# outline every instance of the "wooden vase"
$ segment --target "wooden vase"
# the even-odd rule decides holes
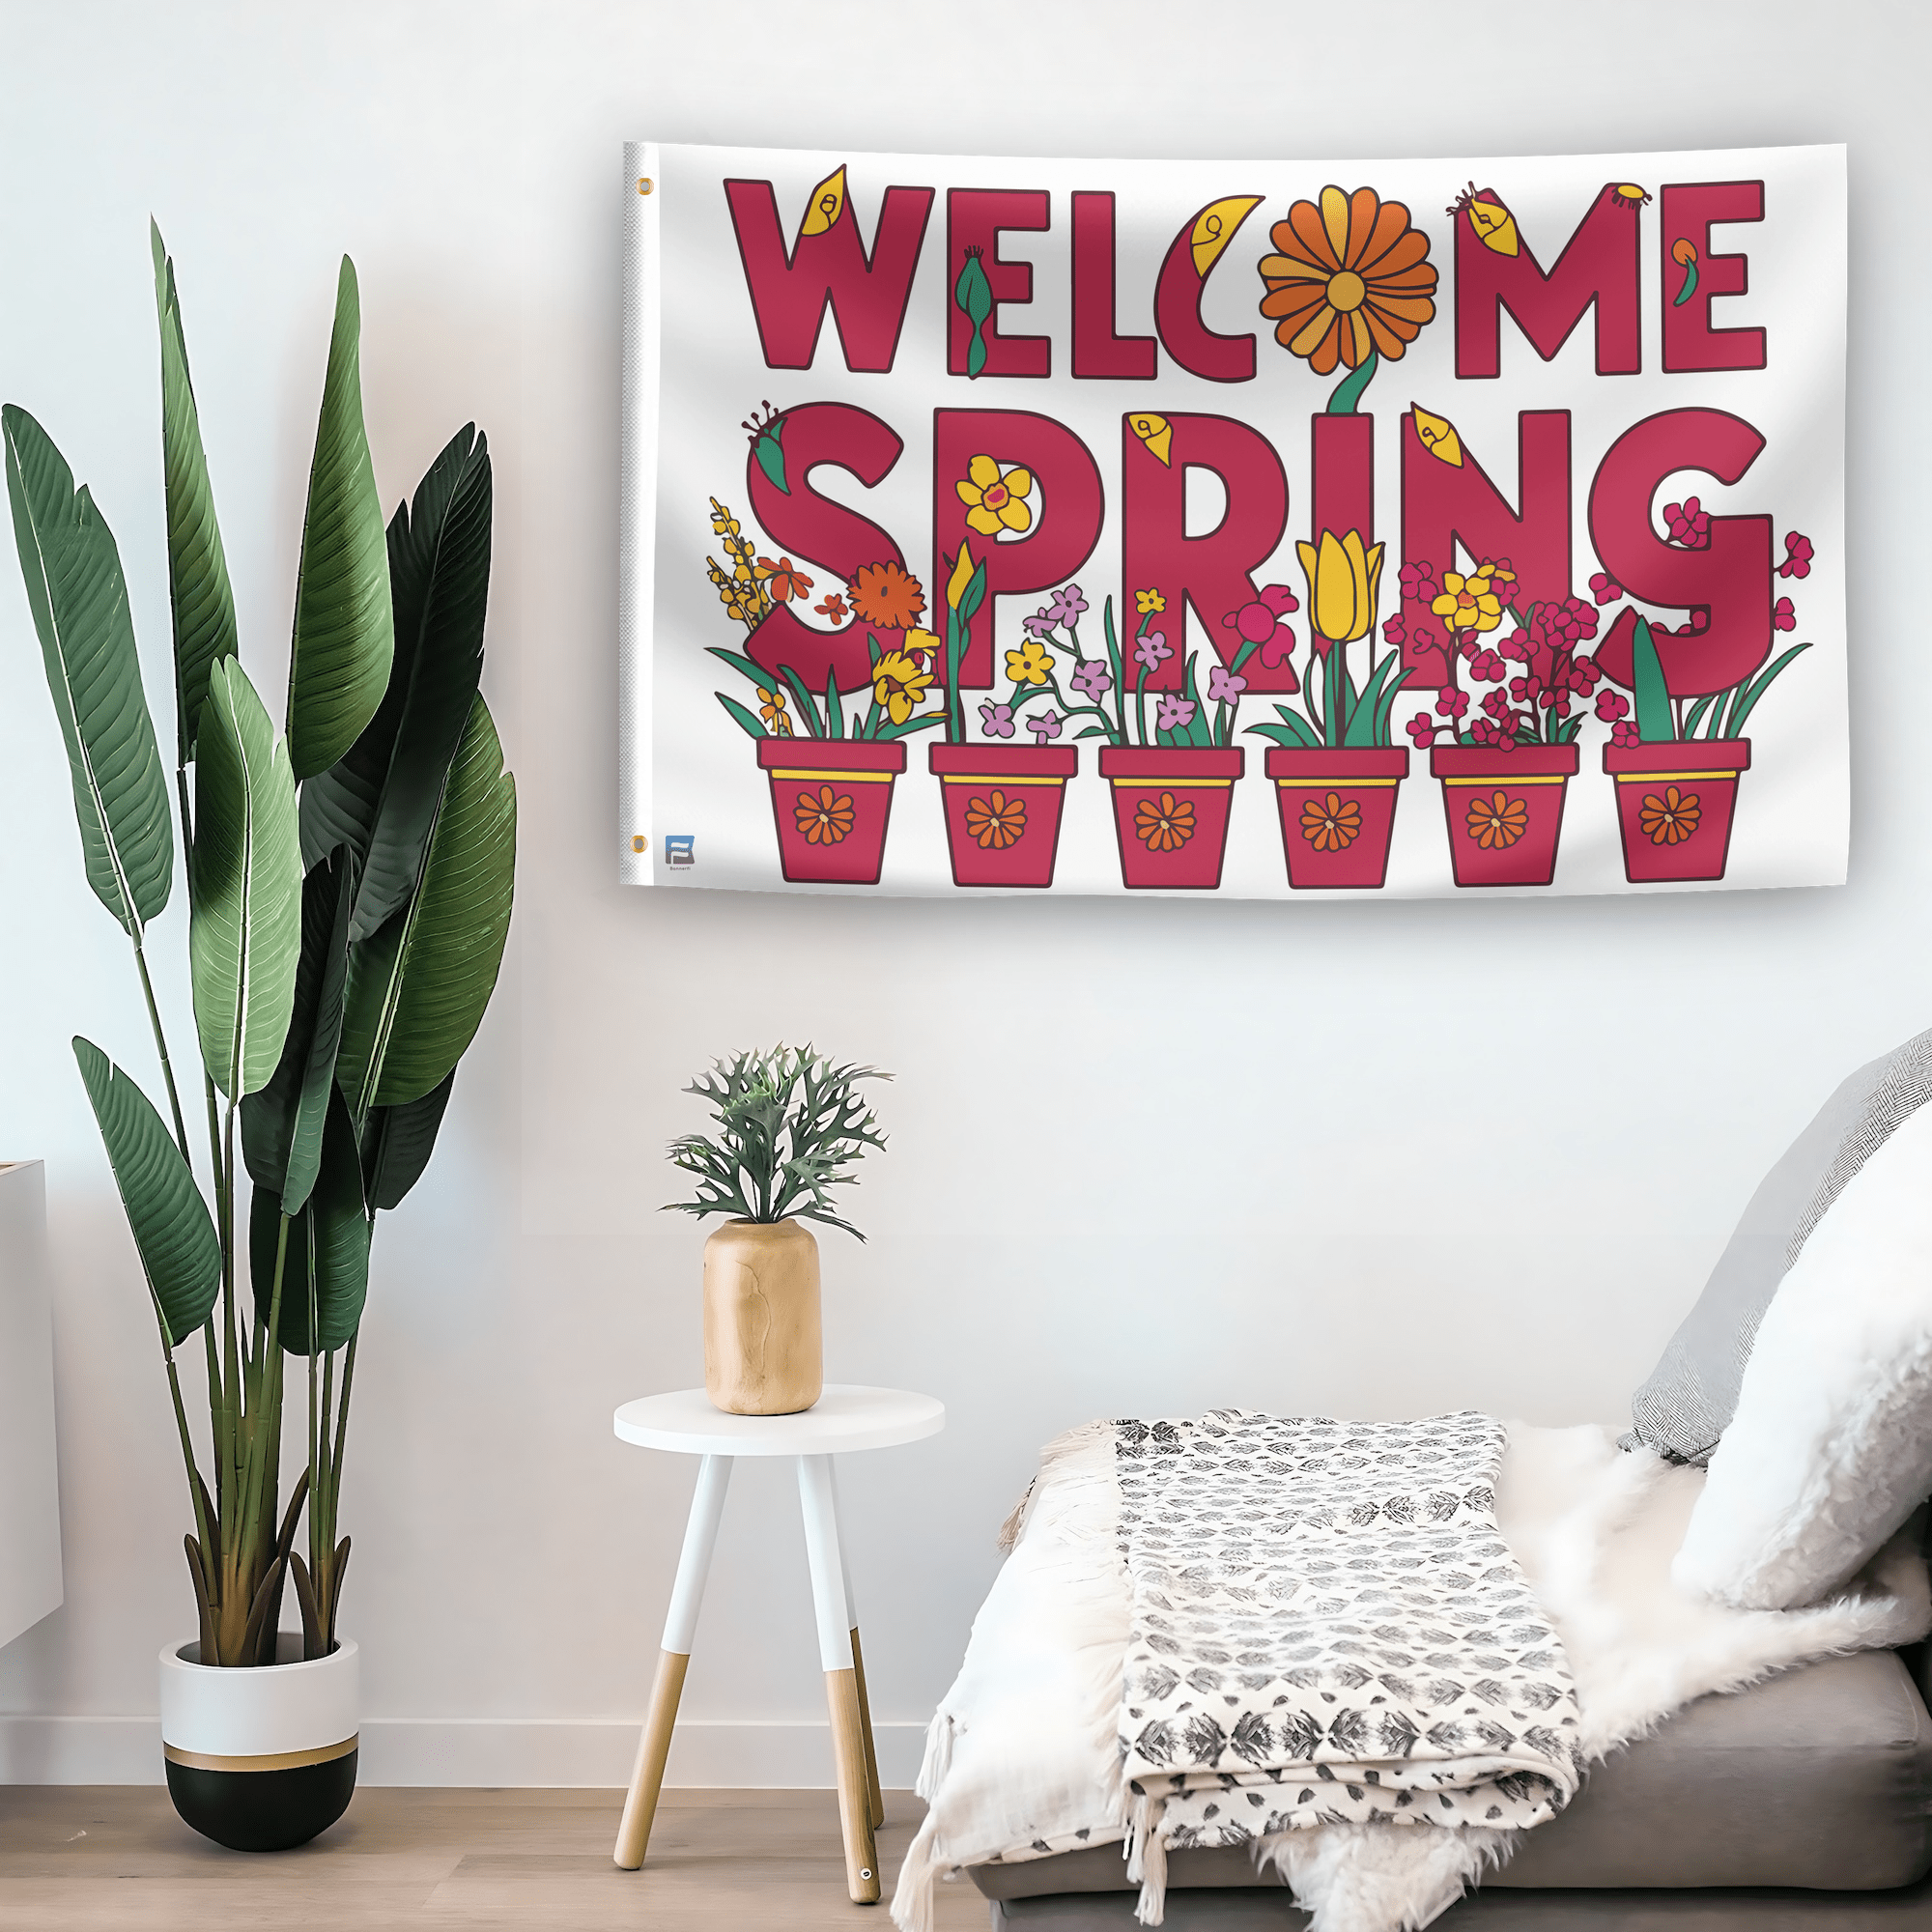
[[[706,1240],[703,1264],[704,1345],[707,1394],[712,1404],[728,1414],[783,1415],[810,1408],[824,1387],[818,1250],[813,1235],[792,1218],[769,1224],[734,1219],[718,1228]]]

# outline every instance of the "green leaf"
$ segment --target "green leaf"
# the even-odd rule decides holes
[[[191,861],[189,943],[194,1007],[204,1065],[217,1088],[234,1101],[262,1089],[274,1073],[288,1035],[301,943],[301,870],[295,789],[285,744],[275,742],[270,718],[236,658],[213,665],[197,756],[195,838]]]
[[[1633,686],[1635,719],[1640,739],[1645,742],[1667,742],[1676,736],[1669,696],[1648,620],[1639,616],[1634,625],[1633,640]]]
[[[319,1178],[307,1206],[290,1221],[284,1257],[277,1340],[286,1351],[303,1355],[343,1347],[355,1334],[366,1298],[370,1238],[356,1141],[345,1103],[338,1092],[332,1099],[324,1135]],[[258,1317],[266,1325],[271,1307],[283,1205],[273,1190],[257,1184],[251,1197],[249,1239],[250,1273]]]
[[[454,1068],[439,1086],[418,1099],[402,1105],[374,1109],[361,1139],[365,1196],[370,1211],[393,1209],[413,1186],[427,1167],[453,1086]]]
[[[172,883],[174,853],[168,788],[142,684],[125,582],[115,541],[85,488],[75,492],[71,469],[36,419],[11,404],[0,412],[10,500],[23,579],[66,750],[89,886],[134,939],[167,904]]]
[[[421,885],[408,906],[373,938],[352,949],[339,1079],[355,1119],[365,1121],[372,1108],[416,1100],[441,1083],[457,1064],[478,1027],[497,977],[511,911],[515,862],[516,806],[514,779],[502,769],[502,750],[486,705],[479,695],[453,765],[427,854]]]
[[[288,1213],[299,1212],[317,1178],[329,1093],[333,1092],[346,981],[351,911],[355,897],[355,859],[345,847],[340,849],[308,872],[301,890],[301,936],[292,1015],[281,1058],[270,1082],[242,1102],[242,1144],[248,1172],[256,1183],[278,1193]]]
[[[1393,689],[1389,684],[1390,677],[1401,673],[1401,651],[1390,651],[1374,667],[1350,716],[1343,740],[1344,746],[1352,747],[1386,745],[1388,741],[1386,725],[1393,699]]]
[[[487,441],[471,424],[452,438],[418,485],[413,504],[399,506],[386,536],[396,647],[383,702],[359,738],[335,765],[304,785],[300,804],[304,860],[310,866],[337,843],[348,843],[361,862],[351,937],[365,939],[400,908],[415,886],[434,813],[479,683],[491,559],[492,476]]]
[[[1733,695],[1733,689],[1701,697],[1692,706],[1686,719],[1684,736],[1687,740],[1695,737],[1699,724],[1715,703],[1721,712],[1722,701]]]
[[[1746,686],[1738,698],[1734,701],[1732,713],[1725,724],[1725,736],[1735,737],[1741,733],[1751,712],[1772,682],[1802,653],[1811,647],[1808,641],[1789,648]]]
[[[141,1089],[90,1041],[76,1036],[72,1045],[159,1318],[170,1346],[177,1346],[203,1325],[215,1302],[221,1279],[221,1253],[214,1226],[179,1147]]]
[[[741,728],[753,738],[761,738],[767,735],[761,723],[741,703],[722,692],[715,695],[727,713]]]
[[[184,766],[194,758],[199,720],[208,693],[210,668],[218,660],[238,654],[237,627],[233,598],[192,390],[173,267],[156,225],[150,221],[160,341],[162,390],[162,434],[169,574],[177,696],[178,762]]]
[[[297,590],[287,730],[294,774],[302,781],[324,772],[351,749],[375,715],[388,684],[394,646],[390,585],[384,526],[364,427],[359,378],[359,300],[354,265],[344,256],[307,499]]]
[[[757,688],[771,689],[774,675],[744,655],[720,646],[708,646],[706,651],[740,672]]]
[[[809,734],[817,739],[828,735],[826,726],[819,717],[816,701],[797,672],[789,667],[781,667],[780,673],[797,701]]]
[[[827,737],[837,740],[844,736],[843,711],[838,684],[836,668],[828,667],[825,696],[825,716],[827,723]]]
[[[874,735],[878,741],[897,741],[920,731],[941,725],[947,722],[945,709],[933,712],[922,714],[897,724],[888,723],[878,727]]]
[[[1257,724],[1242,728],[1249,734],[1262,736],[1279,745],[1308,749],[1319,748],[1320,741],[1309,728],[1298,721],[1281,724]]]

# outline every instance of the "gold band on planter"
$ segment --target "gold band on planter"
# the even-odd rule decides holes
[[[1741,774],[1741,769],[1718,768],[1707,768],[1693,771],[1668,771],[1614,774],[1619,784],[1697,781],[1709,781],[1737,779]]]
[[[1273,781],[1281,788],[1323,790],[1347,787],[1380,786],[1384,787],[1398,785],[1404,780],[1394,777],[1338,777],[1320,779],[1293,778],[1278,778]]]
[[[1503,786],[1508,787],[1542,784],[1560,784],[1566,781],[1567,774],[1539,775],[1529,774],[1520,776],[1504,773],[1480,778],[1466,777],[1443,777],[1440,781],[1447,787],[1485,787]]]
[[[354,1734],[340,1743],[295,1751],[255,1755],[235,1755],[196,1752],[164,1744],[164,1756],[166,1761],[193,1769],[220,1772],[257,1773],[295,1769],[330,1762],[345,1756],[358,1748],[358,1734]]]
[[[1064,785],[1067,781],[1062,776],[1043,777],[1032,776],[979,776],[952,774],[943,774],[942,779],[943,783],[1001,787]]]
[[[1137,786],[1151,789],[1202,788],[1229,788],[1236,782],[1233,779],[1181,777],[1147,777],[1135,775],[1113,775],[1109,781],[1117,786]]]

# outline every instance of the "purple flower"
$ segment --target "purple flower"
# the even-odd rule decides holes
[[[1247,687],[1247,677],[1236,673],[1217,664],[1209,668],[1208,694],[1210,702],[1235,703]]]
[[[1009,738],[1014,735],[1014,721],[1011,704],[984,701],[980,706],[983,729],[989,737]]]
[[[1037,744],[1043,745],[1061,735],[1064,721],[1058,713],[1050,708],[1046,711],[1028,715],[1023,721],[1036,736]]]
[[[1786,555],[1776,567],[1776,574],[1782,578],[1804,578],[1808,576],[1815,548],[1807,537],[1798,532],[1786,533],[1784,540]]]
[[[1157,728],[1162,731],[1171,731],[1186,726],[1193,718],[1197,707],[1194,701],[1169,694],[1161,694],[1156,718]]]
[[[1029,635],[1037,640],[1043,639],[1053,632],[1057,621],[1052,610],[1049,606],[1040,610],[1022,620],[1023,627]]]
[[[1055,625],[1069,628],[1074,626],[1089,607],[1077,583],[1071,583],[1055,592],[1045,611]]]
[[[1112,687],[1113,681],[1110,671],[1106,665],[1096,660],[1080,662],[1072,674],[1072,684],[1087,696],[1096,699],[1103,697]]]
[[[1164,633],[1151,630],[1141,637],[1134,651],[1135,660],[1151,672],[1174,653],[1166,643]]]

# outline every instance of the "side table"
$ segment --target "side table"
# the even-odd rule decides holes
[[[884,1816],[850,1577],[839,1541],[834,1458],[837,1454],[899,1445],[938,1434],[945,1424],[944,1405],[925,1394],[829,1383],[812,1409],[781,1416],[737,1416],[715,1409],[702,1388],[646,1397],[624,1404],[613,1413],[614,1434],[627,1443],[702,1457],[683,1543],[650,1700],[613,1852],[616,1865],[635,1870],[644,1861],[702,1596],[733,1463],[738,1457],[791,1457],[796,1465],[822,1667],[825,1672],[849,1893],[854,1902],[875,1903],[881,1896],[874,1834]]]

